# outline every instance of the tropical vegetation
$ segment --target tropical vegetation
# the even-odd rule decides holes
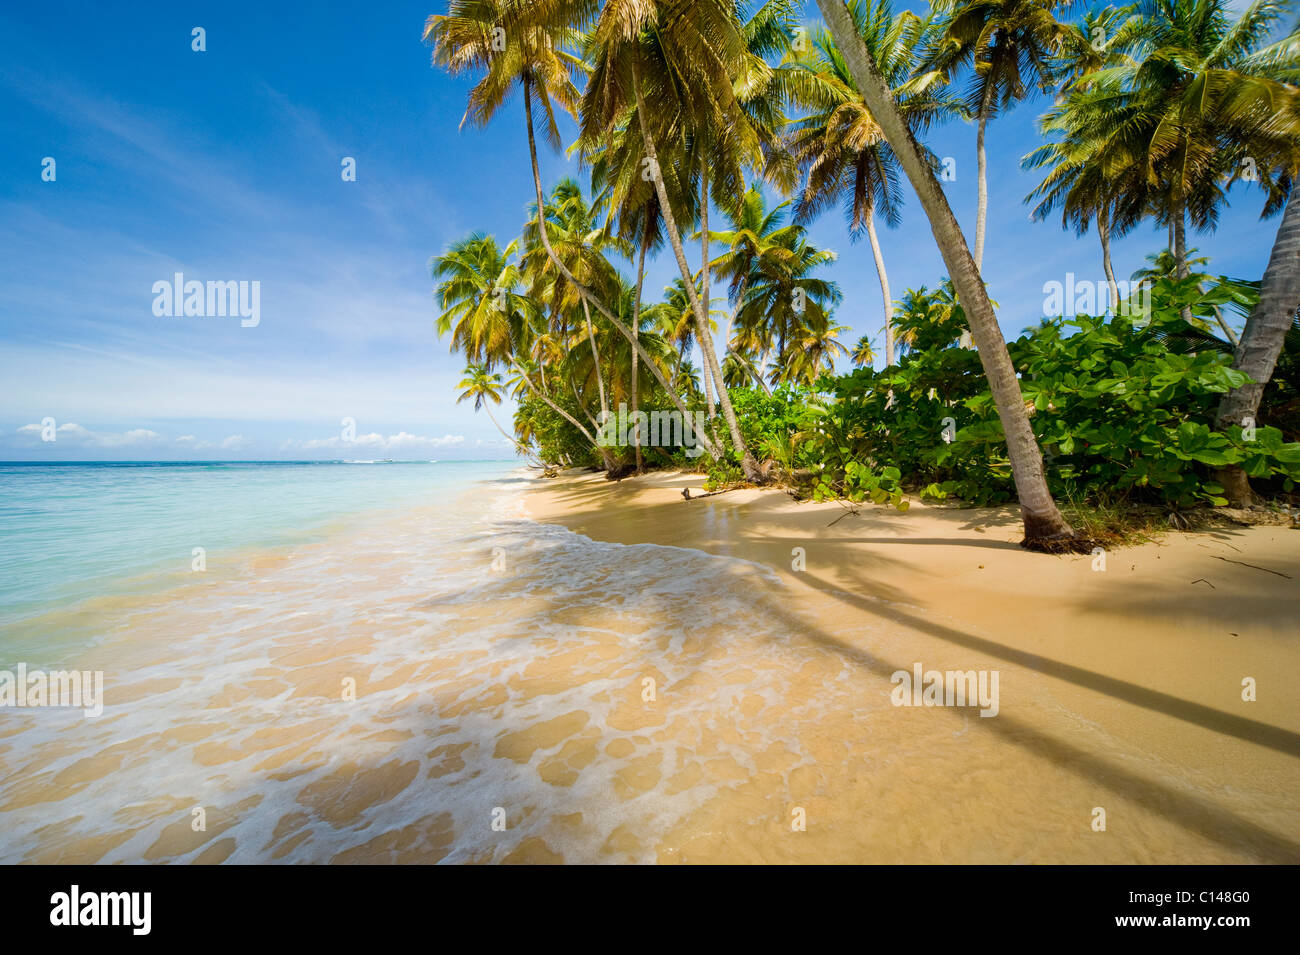
[[[464,123],[491,123],[513,96],[520,98],[533,190],[516,238],[469,234],[433,259],[439,330],[468,363],[460,397],[488,411],[507,393],[517,405],[509,441],[544,464],[598,467],[614,478],[660,466],[707,470],[711,485],[781,482],[808,496],[908,505],[909,494],[976,504],[1018,502],[1028,548],[1062,552],[1091,546],[1065,519],[1056,501],[1143,501],[1173,511],[1291,496],[1300,477],[1300,411],[1296,375],[1300,327],[1300,208],[1291,185],[1300,169],[1300,31],[1285,26],[1286,0],[1258,0],[1237,15],[1224,0],[1147,0],[1074,12],[1064,0],[936,0],[926,15],[894,10],[888,0],[816,0],[825,24],[805,24],[794,0],[454,0],[424,28],[436,66],[472,79]],[[1053,215],[1079,235],[1096,226],[1109,295],[1094,309],[1048,317],[1007,343],[983,275],[988,179],[985,139],[1003,112],[1042,97],[1041,144],[1022,161],[1043,179],[1026,200],[1038,221]],[[879,327],[852,341],[835,316],[844,298],[829,269],[839,253],[813,243],[806,225],[831,207],[842,208],[850,240],[866,236],[881,291]],[[1231,195],[1281,219],[1264,276],[1214,276],[1188,246],[1187,231],[1211,232]],[[880,226],[898,227],[909,186],[949,274],[894,298]],[[971,123],[979,159],[973,247],[952,213],[942,162],[924,142],[937,124]],[[1121,293],[1110,243],[1146,222],[1169,237]],[[545,144],[576,156],[584,175],[544,184],[538,160],[538,131]],[[677,275],[659,295],[646,288],[647,264],[664,255]]]

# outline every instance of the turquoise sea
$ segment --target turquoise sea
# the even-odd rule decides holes
[[[377,513],[412,505],[434,505],[479,481],[503,477],[520,468],[518,461],[386,462],[331,462],[79,463],[0,463],[0,647],[15,637],[24,619],[70,608],[82,601],[127,590],[151,590],[191,572],[195,548],[203,548],[203,560],[211,567],[232,553],[303,544]]]

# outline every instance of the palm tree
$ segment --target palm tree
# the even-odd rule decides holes
[[[1042,456],[1031,427],[1009,353],[976,265],[932,167],[928,164],[918,143],[894,104],[892,94],[861,39],[856,34],[852,18],[842,0],[816,0],[863,97],[912,184],[927,215],[941,253],[965,310],[1006,438],[1025,529],[1024,546],[1043,550],[1080,549],[1086,546],[1058,510],[1048,488],[1043,471]]]
[[[1144,171],[1146,184],[1130,183],[1128,202],[1154,207],[1169,226],[1180,278],[1187,275],[1185,227],[1188,221],[1199,231],[1213,230],[1226,197],[1226,184],[1238,175],[1241,159],[1283,155],[1300,135],[1300,121],[1286,105],[1293,97],[1298,60],[1294,41],[1288,40],[1260,49],[1288,6],[1280,0],[1257,0],[1234,21],[1225,0],[1139,0],[1135,16],[1123,28],[1132,54],[1080,81],[1085,87],[1093,83],[1107,92],[1104,98],[1090,105],[1098,115],[1086,117],[1094,131],[1092,150],[1109,155],[1112,168],[1121,164]],[[1270,208],[1280,208],[1285,195],[1266,174],[1266,189],[1272,183]],[[1268,170],[1267,158],[1258,168]]]
[[[985,137],[987,122],[1000,111],[1038,91],[1049,92],[1057,76],[1052,58],[1075,34],[1055,19],[1054,12],[1067,4],[1068,0],[938,0],[936,7],[942,20],[934,45],[926,59],[925,69],[937,71],[950,81],[963,69],[971,68],[966,107],[977,120],[977,211],[974,258],[976,269],[982,269],[988,200]]]
[[[750,63],[750,55],[731,0],[699,0],[689,5],[651,0],[627,0],[603,4],[588,46],[593,64],[589,82],[583,96],[582,131],[587,141],[598,141],[602,130],[613,130],[623,119],[635,123],[642,136],[646,174],[655,186],[664,228],[692,305],[707,376],[720,386],[724,378],[708,328],[707,295],[698,293],[684,250],[677,216],[685,197],[701,196],[707,209],[707,188],[695,189],[692,181],[708,159],[712,181],[739,181],[742,164],[757,165],[762,161],[757,135],[749,125],[730,78]],[[725,386],[717,396],[745,477],[757,483],[766,479],[763,470],[747,448]],[[659,143],[666,148],[665,158],[685,157],[683,177],[675,164],[660,162]]]
[[[857,342],[850,353],[853,364],[862,367],[869,367],[874,363],[875,357],[874,346],[870,334],[864,334]]]
[[[423,38],[434,46],[433,61],[453,73],[483,74],[470,93],[464,122],[486,126],[516,87],[522,94],[528,145],[537,209],[545,207],[537,155],[534,110],[539,109],[545,120],[544,133],[553,148],[561,145],[555,107],[575,115],[580,97],[574,79],[588,70],[582,58],[568,51],[583,41],[579,29],[587,23],[595,3],[569,0],[450,0],[448,15],[429,16]],[[632,341],[632,334],[591,289],[574,278],[551,246],[549,229],[541,228],[538,234],[550,260],[589,306],[594,308]],[[705,452],[718,459],[722,450],[703,434],[698,438]],[[668,396],[683,416],[690,413],[678,395],[669,390]],[[657,367],[634,341],[641,358],[658,374]],[[623,4],[607,4],[606,11]]]
[[[435,280],[441,279],[436,291],[441,310],[436,326],[439,335],[451,333],[451,349],[462,351],[471,362],[483,364],[488,369],[509,360],[522,317],[535,310],[534,303],[518,291],[522,273],[513,260],[517,244],[512,242],[504,250],[499,248],[494,237],[475,232],[450,246],[446,252],[431,262],[431,274]]]
[[[807,241],[802,227],[796,226],[774,233],[767,254],[757,258],[747,281],[747,289],[736,314],[736,326],[742,351],[756,350],[760,355],[775,351],[776,363],[770,379],[773,383],[794,380],[807,365],[798,355],[810,342],[831,340],[831,313],[842,297],[838,284],[815,276],[814,272],[832,263],[836,257],[832,251],[818,249]]]
[[[626,243],[611,233],[607,222],[601,225],[599,204],[589,204],[577,182],[566,177],[555,186],[545,210],[545,219],[552,249],[566,268],[564,274],[555,268],[540,240],[538,219],[534,216],[525,227],[524,237],[527,247],[522,266],[531,274],[535,285],[545,285],[553,317],[568,331],[568,317],[581,307],[591,354],[597,355],[596,331],[587,301],[566,278],[566,274],[574,276],[586,286],[605,291],[605,300],[616,285],[614,269],[605,257],[605,251],[610,250],[626,255],[629,250]],[[609,412],[603,373],[596,362],[593,371],[599,395],[602,418]]]
[[[1188,278],[1191,268],[1185,235],[1187,220],[1200,231],[1214,228],[1228,188],[1243,177],[1242,165],[1248,162],[1267,195],[1265,216],[1287,206],[1271,255],[1259,301],[1244,328],[1233,366],[1249,375],[1250,383],[1226,393],[1217,414],[1220,429],[1254,416],[1296,310],[1300,268],[1293,253],[1296,226],[1291,182],[1300,170],[1300,108],[1296,108],[1300,65],[1300,43],[1296,29],[1271,45],[1264,45],[1289,6],[1279,0],[1258,0],[1233,20],[1226,0],[1140,0],[1135,16],[1120,28],[1116,41],[1130,50],[1116,64],[1080,78],[1060,124],[1073,134],[1077,163],[1095,166],[1100,177],[1111,175],[1112,216],[1131,223],[1153,209],[1168,225],[1175,278]],[[1252,498],[1244,472],[1234,466],[1219,475],[1230,499],[1241,504]]]
[[[501,389],[503,382],[500,373],[490,372],[485,364],[471,364],[466,367],[463,378],[457,386],[462,390],[457,400],[457,404],[473,398],[475,411],[484,410],[498,431],[521,453],[526,454],[527,450],[521,441],[504,430],[491,411],[491,404],[500,404],[502,400]]]
[[[711,264],[716,276],[728,284],[728,295],[733,307],[724,329],[723,340],[733,352],[737,346],[732,337],[739,311],[745,300],[751,282],[760,272],[760,263],[769,270],[778,262],[788,262],[793,241],[804,234],[801,226],[783,224],[784,214],[791,203],[781,202],[769,210],[761,189],[752,184],[737,204],[725,212],[731,228],[725,231],[713,233],[712,238],[726,248]],[[753,367],[746,355],[742,355],[738,363],[740,368]],[[761,375],[754,371],[757,382],[766,388]]]
[[[831,205],[843,204],[852,240],[856,241],[864,231],[870,242],[883,300],[886,363],[893,361],[893,304],[885,263],[875,226],[877,215],[892,229],[901,220],[901,174],[895,154],[859,93],[841,52],[826,29],[815,29],[791,60],[789,84],[793,100],[809,112],[790,124],[789,149],[805,176],[795,211],[796,221],[806,222]],[[927,78],[913,79],[914,50],[931,25],[908,10],[895,17],[888,0],[871,5],[864,0],[849,0],[848,6],[855,28],[880,72],[891,87],[898,110],[913,131],[919,133],[939,118],[960,113],[960,104]]]
[[[1043,144],[1022,159],[1024,168],[1047,168],[1043,182],[1026,198],[1026,202],[1038,200],[1031,213],[1032,220],[1040,221],[1059,208],[1063,228],[1073,227],[1077,235],[1084,235],[1095,218],[1102,251],[1103,267],[1108,282],[1111,306],[1118,308],[1118,291],[1110,251],[1111,238],[1123,235],[1140,222],[1146,208],[1142,203],[1133,204],[1133,198],[1146,192],[1145,184],[1133,182],[1142,176],[1140,168],[1116,162],[1114,156],[1098,148],[1098,130],[1088,122],[1106,114],[1092,107],[1099,100],[1109,100],[1113,94],[1104,86],[1084,92],[1077,92],[1042,118],[1040,128],[1044,135],[1060,137]],[[1127,206],[1128,215],[1120,208]]]
[[[827,324],[802,329],[797,340],[797,344],[783,370],[785,381],[796,381],[811,386],[821,375],[833,373],[835,357],[847,354],[848,350],[835,336],[849,330],[847,326]]]
[[[571,422],[596,447],[596,437],[551,398],[543,371],[548,358],[564,372],[565,351],[551,336],[538,333],[534,327],[541,313],[535,301],[517,291],[523,275],[512,261],[515,242],[501,250],[493,237],[474,232],[434,259],[430,269],[434,278],[442,280],[436,289],[441,310],[436,326],[440,334],[452,333],[451,350],[463,352],[473,364],[480,364],[490,372],[498,363],[523,372],[519,382],[527,382],[530,392]],[[613,463],[605,448],[599,450],[608,467]],[[544,358],[540,365],[532,360],[534,353]]]

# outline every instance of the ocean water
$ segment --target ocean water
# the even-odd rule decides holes
[[[0,862],[653,861],[664,835],[766,763],[765,779],[778,779],[811,760],[791,720],[829,705],[822,697],[790,707],[783,702],[802,661],[789,644],[789,624],[752,606],[752,593],[780,586],[769,568],[676,547],[604,543],[527,519],[518,464],[15,468],[4,471],[7,576],[0,668],[54,666],[103,674],[103,713],[33,706],[0,710]],[[206,546],[206,570],[190,570],[190,547]],[[826,659],[815,680],[841,672],[842,663]]]
[[[321,538],[354,522],[453,493],[477,481],[518,472],[518,462],[463,462],[409,463],[278,462],[0,464],[0,647],[19,638],[24,620],[100,596],[172,586],[194,571],[194,548],[204,548],[203,561],[213,570],[249,551],[294,545]]]

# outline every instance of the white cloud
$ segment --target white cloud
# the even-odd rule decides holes
[[[294,450],[308,451],[333,450],[344,452],[381,453],[387,455],[418,452],[426,452],[442,448],[461,446],[467,442],[465,436],[447,434],[440,437],[422,436],[403,431],[387,436],[375,432],[358,435],[349,442],[340,436],[318,439],[285,441],[280,449],[285,451]]]
[[[56,426],[54,443],[63,442],[77,446],[111,448],[119,447],[157,445],[165,440],[161,434],[148,429],[131,429],[124,432],[100,432],[92,431],[74,422],[69,422]],[[44,429],[41,424],[34,423],[19,427],[16,432],[23,435],[41,435]]]

